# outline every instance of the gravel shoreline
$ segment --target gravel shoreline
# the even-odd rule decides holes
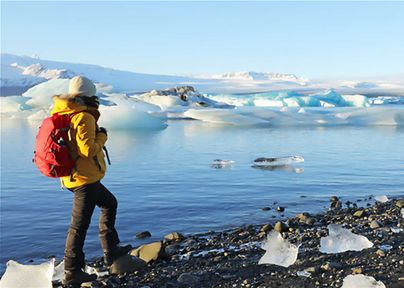
[[[218,232],[211,231],[207,233],[187,236],[175,235],[174,239],[162,241],[165,253],[159,253],[159,259],[152,261],[143,268],[133,273],[126,273],[122,275],[100,277],[92,283],[84,283],[81,287],[141,287],[145,288],[164,287],[287,287],[341,287],[345,276],[352,274],[364,274],[384,283],[389,288],[404,287],[404,204],[404,199],[396,199],[383,203],[376,203],[372,206],[359,208],[347,202],[342,209],[337,197],[331,197],[331,208],[323,213],[314,215],[303,213],[278,223],[269,222],[259,225],[249,225],[230,230]],[[365,236],[373,243],[373,247],[360,251],[351,251],[334,254],[324,254],[319,251],[320,238],[328,235],[327,224],[340,224],[354,233]],[[297,262],[286,268],[271,264],[258,265],[258,261],[265,253],[261,246],[266,237],[266,233],[272,230],[282,231],[283,237],[294,244],[300,244]],[[100,257],[88,264],[100,271],[105,270]],[[61,287],[61,283],[54,283],[54,287]]]

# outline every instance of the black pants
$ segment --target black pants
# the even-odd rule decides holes
[[[116,247],[120,241],[115,227],[115,223],[117,207],[117,200],[111,192],[98,181],[98,182],[70,189],[74,194],[72,213],[72,219],[67,236],[65,250],[65,271],[74,271],[84,268],[85,264],[85,255],[83,251],[84,242],[95,206],[101,207],[101,211],[99,221],[99,235],[104,253],[108,253]]]

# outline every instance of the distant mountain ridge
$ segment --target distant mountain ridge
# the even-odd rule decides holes
[[[348,93],[404,93],[404,82],[399,80],[389,81],[359,81],[350,79],[340,80],[329,80],[315,81],[306,79],[293,74],[248,71],[240,72],[231,72],[220,74],[199,75],[195,76],[157,75],[125,71],[108,68],[97,65],[72,63],[46,60],[42,60],[37,57],[19,56],[11,54],[1,53],[1,74],[0,80],[1,96],[20,95],[28,89],[50,79],[71,78],[77,75],[82,75],[91,79],[109,92],[141,93],[156,89],[160,90],[178,86],[192,86],[204,93],[243,93],[285,90],[303,91],[308,90],[334,89]]]

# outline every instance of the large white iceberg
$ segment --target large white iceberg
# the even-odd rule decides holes
[[[361,251],[361,250],[373,247],[373,243],[368,240],[365,236],[359,235],[353,233],[349,230],[344,228],[340,225],[335,224],[331,224],[327,227],[329,231],[329,236],[320,238],[320,252],[325,253],[331,254],[344,252],[349,251]]]
[[[150,104],[144,103],[137,103],[140,101],[121,95],[116,95],[110,98],[116,105],[110,106],[105,106],[101,105],[99,109],[101,113],[101,116],[99,121],[100,126],[107,127],[107,129],[123,130],[138,129],[136,130],[159,129],[167,127],[165,115],[153,115],[146,111],[157,108],[159,107],[152,108]]]
[[[7,263],[6,271],[2,277],[0,281],[0,288],[52,288],[52,279],[54,271],[54,259],[46,262],[38,265],[24,265],[10,259]]]
[[[354,275],[349,275],[344,278],[342,288],[385,288],[386,286],[380,281],[376,281],[373,277],[369,276],[366,276],[362,274],[358,274]]]
[[[52,98],[54,95],[67,94],[69,85],[69,79],[53,79],[37,85],[27,90],[22,96],[32,98],[27,101],[27,104],[33,107],[39,107],[46,108],[52,105]]]
[[[285,267],[289,267],[290,265],[294,264],[297,259],[299,246],[291,244],[288,240],[284,239],[279,232],[275,231],[271,231],[268,235],[266,240],[263,245],[263,247],[266,251],[260,260],[258,264],[273,264]]]

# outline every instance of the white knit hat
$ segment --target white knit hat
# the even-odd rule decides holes
[[[96,93],[96,88],[92,81],[87,78],[83,76],[75,76],[70,80],[69,85],[69,93],[70,95],[79,96],[88,96],[90,97],[95,95]]]

